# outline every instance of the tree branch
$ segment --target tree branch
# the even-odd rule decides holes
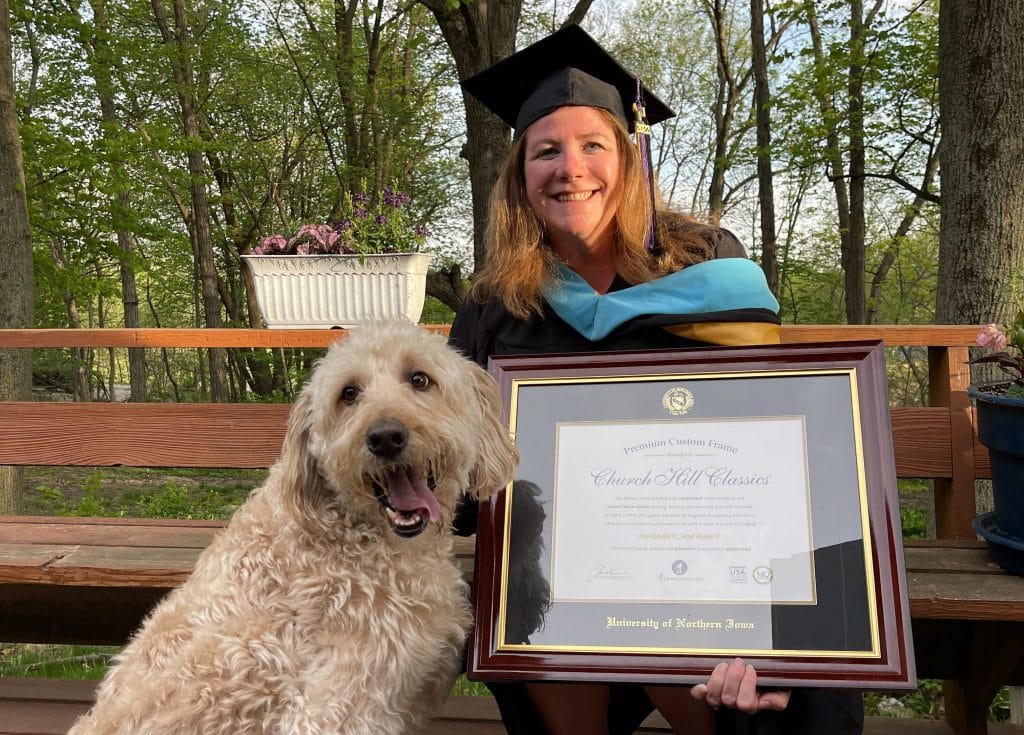
[[[582,21],[592,4],[593,0],[578,0],[577,4],[563,22],[561,26],[563,28],[569,25],[578,24]]]

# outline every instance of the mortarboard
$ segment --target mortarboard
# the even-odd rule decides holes
[[[516,138],[533,122],[559,107],[570,105],[589,106],[607,109],[618,117],[630,132],[634,131],[633,106],[637,99],[638,79],[621,65],[578,25],[570,25],[529,46],[462,82],[463,87],[489,109],[516,130]],[[648,123],[654,124],[674,116],[674,112],[652,93],[640,85]]]

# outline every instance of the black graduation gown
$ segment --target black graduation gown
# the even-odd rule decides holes
[[[544,304],[543,318],[524,321],[512,316],[497,299],[480,303],[469,298],[459,311],[451,328],[449,342],[486,369],[488,357],[500,355],[695,347],[708,345],[675,335],[659,327],[626,325],[599,341],[591,342],[577,332]],[[765,712],[752,716],[723,708],[718,711],[716,727],[718,735],[857,735],[863,731],[863,706],[860,692],[846,690],[796,689],[785,712]],[[489,682],[488,686],[495,695],[507,731],[512,735],[543,735],[547,732],[522,684]],[[616,684],[611,687],[609,710],[609,735],[629,735],[654,708],[640,686],[628,684]],[[476,504],[461,507],[455,521],[456,533],[470,535],[476,531]],[[630,284],[617,277],[610,290],[622,289]],[[679,696],[690,696],[681,688]]]

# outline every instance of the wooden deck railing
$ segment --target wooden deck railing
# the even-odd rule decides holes
[[[31,465],[43,463],[100,466],[120,465],[211,467],[268,467],[277,456],[283,434],[287,405],[241,404],[213,411],[205,404],[119,405],[96,403],[88,407],[34,402],[0,404],[6,426],[17,426],[17,431],[5,431],[0,425],[0,456],[5,463]],[[829,342],[853,340],[883,340],[889,347],[927,347],[929,366],[929,407],[897,407],[891,411],[899,477],[933,479],[937,538],[975,538],[971,526],[975,514],[974,479],[990,477],[987,451],[976,442],[971,404],[964,391],[969,383],[968,348],[978,330],[973,326],[910,326],[786,325],[782,331],[783,342]],[[0,331],[0,348],[248,348],[323,347],[344,336],[344,330],[166,329],[29,329]],[[74,440],[55,446],[43,443],[51,422],[61,422]],[[245,464],[239,465],[239,430],[246,437]],[[447,333],[447,325],[428,325],[431,330]],[[163,419],[158,424],[148,421],[156,410]],[[169,414],[175,416],[180,425],[167,422]],[[41,428],[37,438],[32,431],[34,426]]]

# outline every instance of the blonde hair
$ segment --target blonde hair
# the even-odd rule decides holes
[[[530,207],[525,189],[524,154],[526,135],[521,135],[514,143],[491,193],[485,240],[487,260],[474,285],[472,296],[480,301],[497,296],[511,314],[523,320],[542,313],[542,291],[556,276],[559,259],[546,240],[543,224]],[[619,152],[621,193],[613,221],[616,234],[613,251],[616,270],[630,284],[645,282],[711,258],[719,230],[687,215],[671,210],[655,195],[655,240],[661,249],[655,256],[647,252],[644,244],[649,218],[650,205],[640,156],[627,131],[618,119],[603,109],[595,108],[613,127]]]

